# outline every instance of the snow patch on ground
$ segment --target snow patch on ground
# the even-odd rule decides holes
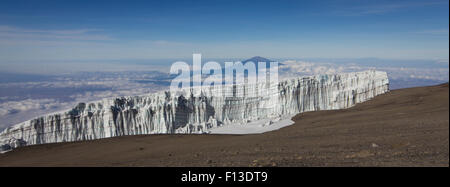
[[[264,119],[251,122],[244,124],[239,123],[235,124],[231,124],[218,127],[209,130],[210,135],[211,134],[258,134],[276,130],[285,127],[292,125],[295,122],[290,119],[294,116],[292,115],[278,119]]]

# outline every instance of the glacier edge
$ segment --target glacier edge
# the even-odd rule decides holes
[[[169,92],[160,92],[137,96],[122,97],[86,103],[80,103],[72,109],[35,118],[7,128],[0,133],[0,152],[28,145],[89,140],[127,135],[151,134],[192,133],[206,133],[213,128],[234,123],[240,123],[244,124],[261,119],[278,119],[308,111],[344,109],[389,91],[389,81],[386,72],[371,70],[368,71],[345,73],[333,75],[319,75],[295,78],[281,81],[270,88],[271,92],[265,96],[239,97],[217,97],[213,95],[214,89],[202,92],[201,96],[174,96]],[[242,89],[255,89],[251,85]]]

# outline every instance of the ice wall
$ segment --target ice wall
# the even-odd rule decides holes
[[[80,103],[71,110],[42,116],[10,127],[0,133],[0,151],[26,145],[89,140],[103,138],[126,135],[178,133],[205,133],[212,128],[233,123],[244,123],[267,118],[278,118],[307,111],[341,109],[350,107],[356,104],[388,91],[389,85],[387,73],[378,71],[366,71],[333,75],[321,75],[296,78],[282,81],[269,87],[267,94],[252,94],[259,88],[265,88],[266,84],[248,85],[237,85],[236,89],[244,92],[244,97],[221,97],[213,94],[219,92],[233,92],[233,87],[225,86],[217,86],[202,91],[201,95],[197,97],[187,94],[183,96],[176,96],[168,92],[162,92],[139,96],[124,97],[87,103]]]

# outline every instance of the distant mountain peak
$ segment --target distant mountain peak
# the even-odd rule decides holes
[[[272,62],[272,60],[259,56],[255,56],[251,58],[243,61],[243,63],[249,62],[251,61],[255,63],[262,62],[267,62],[265,63]]]
[[[252,62],[255,63],[256,67],[257,69],[258,67],[258,63],[260,62],[264,62],[266,63],[266,67],[269,68],[270,66],[270,62],[275,62],[275,61],[259,56],[255,56],[251,58],[243,61],[242,63],[244,64],[248,62]],[[278,63],[278,65],[285,65],[282,63]]]

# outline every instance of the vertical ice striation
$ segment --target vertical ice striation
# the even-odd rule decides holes
[[[377,95],[387,92],[389,85],[387,73],[372,70],[368,71],[331,75],[320,75],[290,79],[272,85],[267,95],[250,94],[255,92],[256,88],[261,88],[262,84],[242,86],[237,84],[236,89],[244,92],[244,97],[222,97],[214,95],[215,92],[233,92],[232,87],[217,86],[202,91],[201,96],[195,97],[188,94],[181,96],[175,96],[169,92],[162,92],[139,96],[124,97],[87,103],[80,103],[71,110],[39,117],[10,127],[0,133],[0,151],[25,145],[88,140],[127,135],[150,134],[183,133],[205,133],[208,129],[232,123],[245,123],[256,120],[268,118],[277,118],[308,111],[341,109],[350,107],[358,103],[363,102]]]

